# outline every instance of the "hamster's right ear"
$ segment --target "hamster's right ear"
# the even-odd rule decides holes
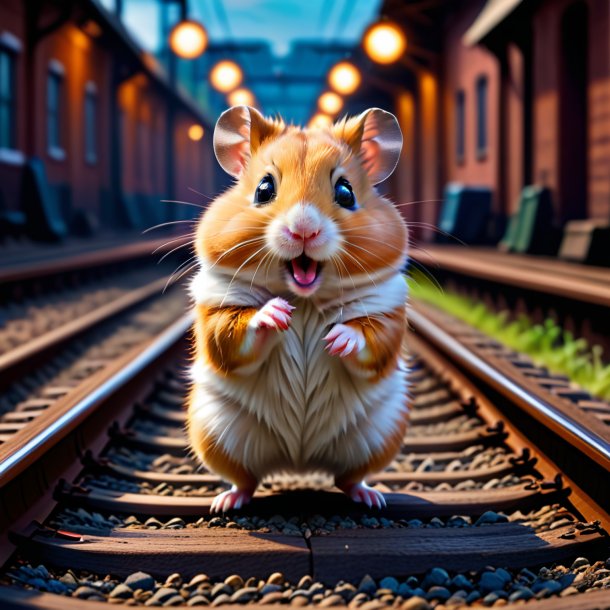
[[[266,119],[263,115],[254,108],[246,106],[235,106],[223,112],[218,120],[214,131],[213,142],[215,154],[220,165],[227,173],[235,177],[239,177],[251,156],[263,141],[282,132],[285,127],[283,122]]]

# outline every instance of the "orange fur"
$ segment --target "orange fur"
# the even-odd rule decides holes
[[[371,380],[373,382],[383,378],[394,371],[404,337],[406,324],[403,308],[397,308],[390,314],[383,314],[371,317],[363,317],[348,321],[345,324],[363,333],[366,341],[366,358],[362,359],[362,354],[351,357],[350,361],[356,366],[375,373]]]
[[[407,252],[407,228],[397,208],[378,194],[374,187],[381,177],[363,162],[365,149],[371,146],[371,123],[365,131],[365,115],[344,120],[326,129],[305,130],[262,117],[258,112],[241,108],[226,116],[216,152],[226,170],[237,179],[233,186],[209,205],[197,227],[195,244],[204,281],[197,295],[195,332],[197,365],[202,367],[199,390],[212,389],[212,395],[192,393],[189,420],[198,423],[189,429],[192,445],[206,465],[244,490],[252,490],[271,467],[302,467],[300,445],[306,441],[311,455],[322,455],[340,485],[347,486],[386,466],[401,447],[409,415],[402,415],[402,396],[407,385],[398,361],[405,332],[404,303],[406,292],[399,276]],[[288,386],[283,393],[274,389],[275,378],[256,377],[262,352],[272,354],[288,374],[296,370],[297,382],[307,370],[306,383],[325,383],[327,369],[322,338],[302,324],[315,324],[319,332],[326,323],[320,311],[327,304],[336,321],[346,304],[345,324],[364,334],[367,349],[359,355],[348,355],[335,381],[351,391],[359,369],[370,374],[358,377],[358,391],[364,395],[370,382],[372,418],[378,413],[385,424],[359,438],[361,452],[345,450],[338,462],[323,451],[335,452],[335,441],[347,428],[352,400],[344,399],[346,413],[335,421],[332,394],[324,407],[332,434],[324,435],[308,420],[308,405],[296,402],[303,415],[282,412],[286,400],[309,395]],[[278,330],[264,329],[252,340],[248,325],[266,299],[286,299],[297,308],[283,342],[278,336],[278,352],[271,352],[276,343],[266,342]],[[307,211],[324,230],[319,232],[328,242],[306,245],[305,232],[301,249],[295,254],[285,243],[294,238],[291,216]],[[289,275],[302,253],[318,264],[311,295],[301,291],[304,285]],[[400,288],[388,290],[391,299],[367,316],[349,320],[349,315],[361,315],[366,301],[379,304],[373,288],[376,279],[389,285],[396,279]],[[273,427],[259,429],[226,408],[236,395],[234,408],[243,409],[244,418],[255,404],[257,421],[264,421],[263,411],[273,405]],[[358,204],[347,209],[338,204],[335,188],[340,176],[350,184]],[[271,201],[258,203],[255,196],[260,181],[270,174],[276,191]],[[379,400],[374,384],[383,380],[385,400]],[[234,432],[227,452],[220,443]],[[306,352],[300,348],[309,336],[312,344]],[[240,390],[224,394],[218,387]],[[395,151],[397,137],[388,138]],[[240,303],[255,303],[257,307],[241,307]],[[382,147],[383,137],[373,143]]]
[[[398,210],[374,191],[353,149],[337,132],[325,131],[304,132],[294,127],[286,127],[274,136],[263,140],[255,150],[239,181],[208,208],[197,229],[196,246],[198,254],[214,264],[237,271],[254,270],[272,263],[269,248],[264,244],[265,229],[274,218],[285,213],[297,202],[306,201],[313,203],[321,212],[339,225],[344,240],[343,249],[335,263],[337,273],[347,280],[350,274],[368,274],[398,266],[405,254],[407,239],[406,227]],[[334,201],[330,174],[338,165],[343,167],[361,208],[357,214],[340,208]],[[252,197],[260,179],[268,173],[272,173],[280,184],[277,197],[271,205],[258,207],[252,206]],[[319,181],[311,178],[320,175]]]
[[[255,348],[245,355],[240,352],[245,340],[248,324],[257,310],[253,308],[243,307],[209,307],[198,305],[195,327],[196,345],[197,356],[203,358],[208,362],[218,371],[224,374],[229,374],[236,368],[252,362],[256,356]]]

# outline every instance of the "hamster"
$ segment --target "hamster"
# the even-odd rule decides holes
[[[324,472],[333,475],[337,487],[355,501],[380,508],[386,505],[382,494],[363,482],[366,475],[384,468],[400,449],[409,420],[407,370],[401,354],[406,325],[407,285],[401,272],[407,257],[407,227],[396,207],[377,193],[374,186],[388,177],[397,165],[403,137],[395,116],[376,107],[325,128],[304,129],[264,117],[255,109],[239,105],[224,112],[218,120],[213,137],[215,154],[222,168],[236,179],[234,185],[211,203],[198,222],[195,244],[199,268],[190,285],[195,311],[192,386],[188,401],[187,427],[191,448],[206,467],[234,485],[214,499],[212,513],[237,509],[250,500],[259,482],[268,474],[279,472]]]

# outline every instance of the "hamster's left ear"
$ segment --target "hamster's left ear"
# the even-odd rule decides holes
[[[255,109],[247,106],[235,106],[223,112],[218,120],[214,131],[213,142],[215,154],[220,165],[228,173],[234,177],[239,177],[252,155],[264,140],[279,134],[284,130],[284,122],[267,119]]]
[[[393,114],[378,108],[371,108],[357,116],[337,124],[333,128],[336,136],[343,140],[359,155],[371,182],[374,185],[382,182],[392,174],[398,163],[403,141],[402,134],[397,119]]]

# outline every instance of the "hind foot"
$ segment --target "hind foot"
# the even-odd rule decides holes
[[[231,489],[221,493],[215,497],[210,509],[210,513],[215,513],[226,512],[230,510],[238,510],[250,501],[254,491],[240,489],[234,486]]]
[[[381,509],[386,507],[386,502],[382,493],[369,486],[363,481],[358,483],[338,485],[340,489],[355,502],[366,504],[369,508],[374,508]]]

